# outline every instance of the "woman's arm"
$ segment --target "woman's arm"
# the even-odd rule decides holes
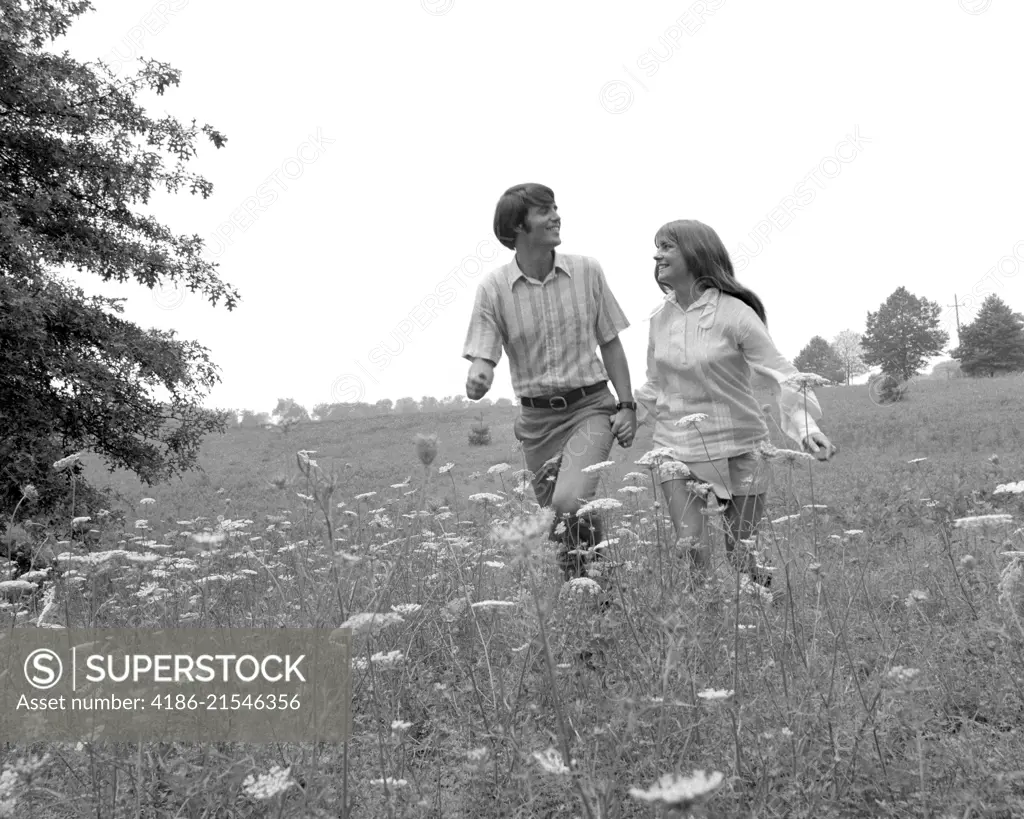
[[[805,445],[809,436],[822,434],[816,422],[823,416],[817,397],[810,388],[802,389],[791,384],[787,380],[800,371],[778,351],[765,326],[754,311],[741,303],[737,322],[739,346],[752,371],[767,381],[778,408],[782,431],[798,444]]]

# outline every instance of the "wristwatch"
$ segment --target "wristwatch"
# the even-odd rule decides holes
[[[637,409],[637,403],[634,401],[626,401],[624,402],[619,402],[616,406],[616,411],[619,411],[623,409],[629,409],[635,412]]]

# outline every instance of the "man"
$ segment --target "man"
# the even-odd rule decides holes
[[[490,388],[503,347],[508,356],[513,388],[523,408],[513,430],[523,449],[538,502],[556,511],[551,537],[563,543],[558,559],[566,578],[586,573],[579,551],[601,541],[600,519],[595,516],[576,517],[575,513],[595,492],[599,476],[583,469],[606,460],[614,438],[625,448],[633,444],[637,423],[626,357],[618,334],[629,325],[594,258],[556,253],[555,249],[560,243],[560,218],[552,189],[536,183],[510,187],[497,202],[493,231],[502,244],[516,253],[513,261],[488,273],[479,284],[463,356],[471,361],[466,387],[467,397],[479,401]],[[609,378],[619,399],[618,404],[607,387]]]

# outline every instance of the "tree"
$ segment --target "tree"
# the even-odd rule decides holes
[[[392,410],[393,404],[392,400],[388,398],[384,398],[377,401],[374,406],[380,413],[390,413]]]
[[[495,402],[495,406],[503,408],[512,407],[513,403],[510,398],[504,397],[499,397]]]
[[[430,396],[422,396],[420,403],[420,409],[425,412],[429,411],[432,412],[436,411],[440,408],[440,404],[437,398]]]
[[[1024,315],[1015,312],[995,294],[988,294],[973,322],[962,327],[960,334],[960,347],[952,351],[952,356],[958,360],[965,375],[972,377],[982,375],[993,376],[998,373],[1016,372],[1024,369]]]
[[[54,509],[68,494],[67,472],[56,477],[51,465],[60,457],[85,449],[99,454],[110,468],[128,468],[149,485],[195,468],[203,435],[225,429],[224,414],[202,408],[202,398],[220,379],[204,348],[169,331],[145,330],[121,318],[123,300],[92,296],[58,277],[61,271],[77,270],[120,282],[135,281],[151,289],[166,284],[185,287],[233,310],[239,295],[216,276],[216,264],[203,259],[203,241],[197,236],[177,235],[145,211],[156,189],[210,196],[212,184],[185,169],[203,136],[220,149],[227,140],[211,126],[184,126],[171,116],[150,117],[134,98],[144,88],[160,94],[179,83],[180,73],[164,63],[146,59],[134,77],[119,82],[103,64],[86,64],[46,50],[89,5],[71,0],[0,1],[3,34],[0,38],[0,466],[0,509],[10,510],[21,496],[21,486],[32,482],[40,493],[37,510]],[[77,475],[78,498],[87,484]]]
[[[880,366],[884,373],[902,381],[909,380],[919,371],[929,358],[941,354],[949,335],[939,327],[941,308],[937,303],[913,295],[902,286],[894,291],[876,312],[867,314],[866,331],[861,341],[864,350],[863,361],[870,366]]]
[[[845,381],[848,386],[851,378],[868,372],[868,368],[863,359],[863,351],[860,335],[851,330],[843,330],[832,340],[832,347],[842,366],[845,374]]]
[[[820,336],[814,336],[797,356],[794,360],[794,364],[801,372],[814,373],[835,382],[839,382],[845,379],[845,370],[841,361],[827,340]]]
[[[239,425],[243,427],[260,427],[270,423],[270,415],[265,412],[256,412],[246,409],[242,409]]]
[[[465,396],[461,395],[456,395],[454,396],[446,396],[441,402],[442,406],[448,409],[452,409],[459,410],[464,409],[467,407]]]
[[[419,411],[419,406],[415,399],[411,397],[403,397],[398,399],[395,405],[395,411],[401,413],[414,413]]]
[[[309,412],[292,398],[280,398],[272,414],[272,418],[279,423],[286,422],[294,423],[308,421],[310,420]]]

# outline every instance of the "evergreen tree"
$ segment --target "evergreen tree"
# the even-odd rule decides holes
[[[1024,316],[1015,312],[995,294],[989,294],[985,300],[973,322],[962,327],[960,334],[960,347],[952,352],[953,357],[959,360],[964,374],[971,377],[982,375],[993,376],[999,373],[1017,372],[1024,369]]]

